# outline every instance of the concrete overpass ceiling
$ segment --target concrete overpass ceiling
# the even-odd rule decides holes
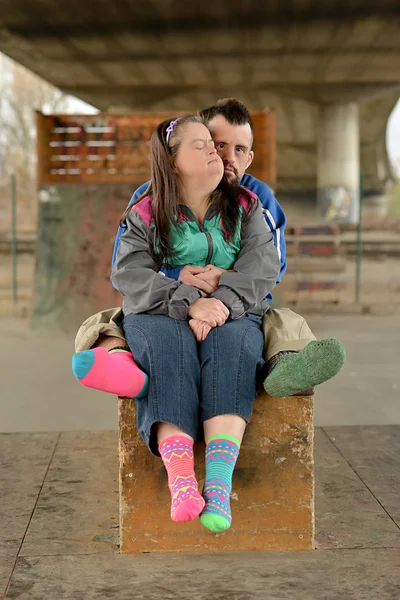
[[[42,23],[75,26],[78,21],[83,28],[87,23],[92,23],[94,27],[116,27],[120,28],[121,24],[127,24],[138,30],[152,30],[168,27],[175,28],[185,26],[189,28],[196,28],[200,19],[210,25],[214,25],[217,18],[221,18],[232,24],[237,24],[245,18],[251,24],[259,24],[260,20],[267,19],[274,24],[285,23],[294,19],[299,21],[308,20],[312,17],[338,19],[353,16],[367,17],[378,14],[391,15],[398,10],[398,3],[394,0],[381,0],[378,8],[375,0],[325,0],[324,4],[313,0],[289,0],[283,3],[278,0],[270,0],[266,2],[262,0],[222,0],[218,2],[211,0],[204,0],[200,5],[174,0],[153,0],[139,3],[134,0],[127,0],[111,3],[107,0],[87,0],[83,3],[78,0],[70,0],[68,4],[57,3],[59,10],[54,10],[55,5],[54,0],[43,0],[39,3],[34,0],[1,0],[6,25],[33,27]]]
[[[100,0],[70,1],[65,5],[46,0],[39,3],[32,0],[1,0],[0,50],[61,88],[82,98],[103,109],[129,99],[135,109],[151,108],[153,102],[158,103],[164,92],[165,101],[174,104],[174,88],[178,87],[176,96],[188,93],[194,98],[204,86],[215,92],[237,86],[250,86],[258,90],[285,85],[304,95],[309,86],[318,86],[321,101],[332,93],[341,94],[340,88],[350,82],[359,86],[358,96],[367,95],[371,87],[400,85],[399,54],[400,5],[397,0],[383,0],[378,4],[370,0],[332,0],[322,3],[312,0],[294,0],[290,2],[220,1],[205,0],[199,4],[169,0],[153,0],[145,2]]]
[[[270,106],[277,108],[278,122],[278,164],[279,188],[283,190],[315,190],[315,151],[320,103],[360,102],[361,168],[366,174],[370,189],[380,187],[389,174],[384,139],[387,118],[400,93],[400,4],[398,0],[279,0],[203,0],[199,3],[174,0],[90,0],[61,3],[50,0],[0,0],[0,50],[62,89],[83,99],[101,109],[146,110],[193,110],[212,104],[218,97],[237,96],[255,111]]]

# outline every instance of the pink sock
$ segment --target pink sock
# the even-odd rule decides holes
[[[124,397],[141,397],[146,395],[148,386],[148,377],[134,362],[132,353],[128,351],[111,351],[111,354],[105,347],[100,347],[89,350],[80,352],[75,354],[72,359],[72,370],[79,381],[85,386]]]
[[[168,474],[168,483],[171,494],[171,520],[179,522],[190,521],[198,517],[204,507],[205,503],[199,492],[196,478],[194,472],[194,466],[193,443],[190,438],[178,435],[164,439],[159,445],[159,451]]]

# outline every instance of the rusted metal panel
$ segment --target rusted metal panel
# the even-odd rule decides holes
[[[265,154],[263,162],[259,169],[260,171],[260,177],[256,176],[269,185],[272,189],[276,189],[277,175],[277,158],[276,149],[277,145],[276,130],[276,114],[273,109],[255,114],[252,118],[254,122],[255,130],[255,139],[257,142],[257,152],[258,152],[259,137],[264,140],[265,146]],[[259,131],[263,133],[259,136]],[[258,159],[256,155],[254,159]]]
[[[231,529],[216,535],[203,528],[198,520],[187,523],[176,523],[170,520],[170,495],[168,490],[166,473],[161,460],[150,453],[137,432],[135,417],[135,404],[133,400],[119,398],[120,510],[120,527],[121,551],[127,553],[154,552],[196,552],[312,549],[314,544],[314,485],[313,462],[313,397],[270,398],[264,391],[255,400],[252,422],[247,429],[233,478],[231,502],[233,519]],[[195,460],[196,472],[201,489],[204,479],[204,443],[196,446]]]
[[[38,185],[92,183],[98,184],[117,183],[139,184],[149,179],[149,140],[157,125],[164,119],[176,116],[171,113],[151,113],[123,115],[104,114],[92,115],[44,115],[37,113],[38,137]],[[255,131],[254,151],[256,156],[249,172],[274,187],[276,181],[275,138],[275,114],[272,110],[252,114]]]

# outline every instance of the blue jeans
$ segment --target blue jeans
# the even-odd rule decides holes
[[[239,415],[248,422],[251,417],[256,389],[256,373],[264,365],[263,354],[264,338],[260,317],[248,314],[237,320],[229,320],[222,326],[212,329],[205,340],[200,345],[196,340],[187,322],[173,319],[168,316],[143,314],[128,314],[123,320],[123,327],[128,344],[137,364],[150,378],[148,395],[136,401],[138,431],[152,453],[158,456],[158,447],[153,425],[159,422],[173,424],[197,441],[202,434],[198,427],[205,421],[218,415],[229,414]]]

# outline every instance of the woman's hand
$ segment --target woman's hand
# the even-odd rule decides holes
[[[196,320],[204,321],[212,327],[223,325],[229,316],[229,310],[220,300],[213,298],[200,298],[193,303],[189,308],[187,312],[188,316]]]
[[[205,274],[207,271],[207,267],[195,266],[191,265],[187,265],[181,269],[179,279],[182,283],[196,287],[202,291],[204,295],[208,295],[212,293],[216,288],[212,285],[210,283],[208,279],[202,280],[197,277],[201,274]]]
[[[189,326],[190,326],[195,337],[198,343],[200,343],[205,340],[212,328],[209,324],[203,321],[196,319],[191,319],[189,322]]]
[[[225,270],[217,267],[213,265],[207,265],[204,271],[196,273],[195,279],[199,279],[203,282],[211,286],[213,292],[218,288],[221,276],[225,271]]]

